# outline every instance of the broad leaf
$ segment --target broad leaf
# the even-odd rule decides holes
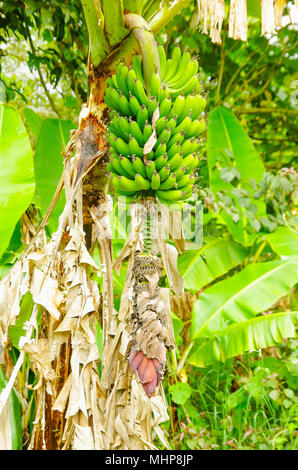
[[[4,449],[2,439],[4,436],[0,434],[0,448],[3,450],[20,450],[22,443],[22,420],[20,404],[16,396],[14,391],[12,391],[7,404],[8,408],[8,413],[5,407],[0,417],[0,429],[5,432],[5,437],[4,439],[5,443],[9,445],[9,448]],[[0,365],[0,391],[6,387],[7,383],[7,379]]]
[[[207,144],[208,146],[208,162],[210,178],[210,186],[213,191],[219,191],[229,187],[229,183],[224,182],[220,175],[220,170],[228,166],[227,164],[229,154],[233,157],[238,170],[242,178],[248,182],[251,177],[259,183],[264,173],[264,167],[262,162],[249,137],[234,114],[228,109],[224,107],[217,107],[209,113],[208,122]]]
[[[298,312],[279,312],[272,314],[259,316],[233,325],[218,332],[211,338],[198,347],[190,356],[189,361],[192,365],[199,367],[204,367],[216,361],[224,361],[229,358],[243,353],[247,351],[251,351],[271,346],[282,341],[286,338],[294,338],[296,333],[296,327],[298,320]]]
[[[57,119],[47,119],[43,121],[38,137],[34,161],[35,168],[37,200],[40,206],[42,215],[46,213],[56,189],[63,171],[63,163],[62,150],[69,139],[70,131],[76,127],[71,121],[60,121]],[[49,220],[49,227],[51,231],[56,231],[58,224],[58,219],[62,212],[65,202],[64,193],[60,198]]]
[[[41,128],[43,119],[36,112],[29,108],[24,108],[23,110],[23,114],[27,125],[33,134],[37,137]]]
[[[219,239],[213,239],[208,242],[199,250],[193,250],[187,251],[180,256],[178,260],[178,266],[180,274],[183,278],[185,287],[192,291],[197,291],[215,279],[241,263],[247,256],[248,252],[245,248],[231,240]]]
[[[32,151],[29,138],[22,120],[16,110],[6,105],[0,104],[0,257],[8,245],[16,224],[20,217],[25,212],[32,200],[35,186],[34,181],[34,173]]]
[[[287,227],[283,226],[282,227],[278,227],[275,231],[271,233],[266,235],[266,238],[275,252],[282,256],[289,256],[294,255],[298,253],[298,233],[292,229]]]
[[[239,322],[248,320],[271,306],[281,297],[286,294],[289,290],[298,280],[298,257],[287,258],[289,259],[253,264],[248,266],[238,274],[215,284],[203,292],[195,303],[193,312],[191,334],[193,339],[200,337],[212,336],[215,332]]]

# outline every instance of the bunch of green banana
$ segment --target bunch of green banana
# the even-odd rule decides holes
[[[193,186],[196,180],[194,173],[199,161],[198,152],[201,146],[200,136],[204,131],[206,126],[205,121],[201,116],[206,104],[205,99],[199,94],[200,86],[197,75],[198,65],[197,60],[192,60],[188,52],[182,54],[178,47],[174,49],[171,59],[166,59],[164,49],[159,45],[159,52],[161,68],[161,77],[157,73],[152,75],[149,90],[145,85],[141,59],[137,55],[133,57],[132,66],[128,67],[121,63],[117,66],[115,74],[108,78],[105,99],[107,105],[111,111],[111,118],[108,128],[107,138],[111,148],[109,168],[114,188],[118,194],[128,196],[146,195],[158,198],[161,202],[166,203],[186,200],[191,196]],[[152,149],[145,155],[146,144],[154,132],[156,142]],[[158,121],[154,112],[158,109]]]

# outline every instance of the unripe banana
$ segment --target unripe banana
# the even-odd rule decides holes
[[[134,84],[136,79],[137,79],[135,71],[132,67],[128,72],[127,77],[127,83],[128,89],[131,95],[135,94],[134,93]]]
[[[165,166],[166,166],[168,162],[168,158],[166,154],[163,155],[157,158],[155,162],[155,167],[156,165],[157,170],[159,170]]]
[[[150,95],[154,97],[156,97],[157,101],[160,101],[160,99],[161,83],[159,75],[157,73],[153,73],[153,74],[150,81]]]
[[[183,161],[183,165],[186,167],[187,171],[191,172],[198,166],[199,160],[194,154],[187,155],[189,156],[184,157]]]
[[[148,123],[148,121],[146,121],[143,131],[143,134],[144,144],[146,143],[152,134],[152,128],[151,124]]]
[[[181,145],[184,140],[184,131],[182,131],[178,133],[173,135],[169,141],[167,145],[167,148],[171,149],[171,147],[175,144],[179,144]]]
[[[160,117],[168,116],[169,113],[172,107],[172,101],[170,97],[166,97],[162,102],[159,109],[160,115]]]
[[[199,120],[193,121],[191,125],[186,133],[185,137],[188,138],[193,137],[197,137],[203,133],[206,129],[206,124],[204,120],[205,119],[203,119]]]
[[[133,155],[132,162],[135,172],[136,173],[140,174],[142,177],[146,179],[147,177],[146,168],[144,163],[142,159],[138,157],[134,156]]]
[[[130,134],[128,145],[129,149],[129,153],[126,153],[126,155],[134,155],[139,156],[139,157],[143,155],[143,150],[139,145],[136,139],[131,135]]]
[[[136,183],[137,182],[139,189],[140,190],[146,190],[150,189],[150,181],[147,179],[143,178],[140,174],[136,174],[135,179]]]
[[[137,79],[134,83],[134,93],[138,100],[141,105],[146,105],[144,106],[148,107],[149,102],[143,85],[141,81]]]
[[[150,119],[152,118],[153,114],[157,107],[158,103],[156,97],[149,97],[148,110],[148,114]]]
[[[166,116],[159,118],[156,123],[155,128],[157,135],[158,135],[166,128],[168,120],[168,117]]]
[[[168,159],[172,158],[175,154],[179,153],[180,151],[181,146],[179,142],[177,143],[176,141],[176,143],[171,146],[173,147],[170,147],[167,151]]]
[[[151,180],[152,176],[156,170],[155,162],[154,161],[150,161],[145,164],[146,172],[148,179]]]
[[[121,92],[120,91],[118,105],[121,113],[124,115],[129,116],[130,114],[130,108],[128,100],[125,95]]]
[[[136,74],[137,79],[144,83],[143,75],[142,64],[140,57],[137,55],[136,54],[133,58],[132,63],[133,68]]]
[[[158,50],[160,62],[161,76],[162,79],[164,79],[166,71],[166,57],[164,48],[162,46],[158,46]]]
[[[175,129],[175,134],[174,134],[175,136],[177,132],[178,133],[182,131],[184,131],[185,136],[186,135],[192,123],[191,115],[191,111],[188,116],[185,117],[182,121]]]
[[[176,154],[168,160],[168,163],[172,172],[173,172],[178,168],[182,166],[183,162],[183,155],[180,153],[178,153]]]
[[[142,105],[138,112],[137,117],[137,121],[140,128],[140,129],[144,129],[144,127],[147,120],[148,122],[148,110],[147,106],[143,105]]]
[[[181,199],[184,195],[182,191],[178,190],[161,190],[161,189],[157,191],[157,195],[161,200],[166,201],[176,201]]]
[[[162,155],[164,155],[166,153],[167,147],[167,145],[163,140],[154,151],[155,159],[156,159]]]
[[[129,96],[129,90],[127,82],[128,68],[126,65],[120,63],[116,68],[116,77],[119,90],[128,98]]]
[[[114,188],[118,193],[118,194],[126,196],[133,196],[135,193],[135,191],[126,191],[121,189],[122,187],[120,184],[119,178],[121,178],[120,176],[116,177],[115,175],[112,179],[112,185]]]
[[[179,179],[178,180],[176,176],[176,187],[179,189],[183,190],[183,187],[187,186],[191,184],[192,186],[195,182],[195,178],[193,176],[189,175],[184,175]]]
[[[118,178],[119,184],[119,188],[123,191],[135,192],[139,190],[139,186],[136,181],[125,177],[126,176],[121,176],[119,177]]]
[[[166,144],[168,144],[167,143],[171,137],[171,132],[169,128],[167,127],[161,132],[156,142],[155,147],[157,148],[162,141]]]
[[[151,187],[154,191],[155,190],[159,189],[160,185],[160,176],[158,172],[157,171],[152,175],[151,182]]]
[[[119,160],[121,167],[130,177],[134,178],[136,173],[132,163],[128,158],[123,156],[119,156]]]
[[[160,189],[172,189],[175,185],[176,180],[176,176],[172,173],[161,183],[160,184]]]
[[[176,119],[182,113],[185,103],[185,98],[183,94],[179,95],[178,95],[174,101],[169,115],[172,117],[176,116]]]
[[[138,114],[138,113],[141,108],[141,106],[136,96],[130,95],[129,101],[129,105],[131,110],[132,116],[133,114],[136,118]]]
[[[160,189],[164,190],[168,190],[174,187],[176,180],[175,174],[173,173],[171,173],[164,181],[160,183]]]
[[[129,133],[127,134],[131,134],[137,141],[138,143],[141,147],[144,145],[144,137],[142,132],[137,122],[133,120],[130,119],[129,122],[128,126],[129,128]]]
[[[171,170],[169,165],[165,165],[167,166],[161,168],[159,171],[160,181],[162,182],[166,180],[170,175]]]

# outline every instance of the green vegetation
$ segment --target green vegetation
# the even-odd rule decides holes
[[[170,418],[167,422],[162,402],[155,405],[163,419],[153,431],[153,444],[160,449],[190,450],[213,449],[297,450],[298,390],[297,335],[298,309],[297,136],[298,97],[297,26],[291,19],[293,1],[284,6],[284,21],[274,34],[261,35],[260,11],[249,2],[247,43],[228,36],[228,19],[224,20],[220,44],[214,44],[198,22],[197,2],[184,0],[160,7],[160,1],[119,1],[116,18],[108,2],[90,2],[61,1],[3,1],[0,7],[1,65],[0,152],[0,391],[10,385],[9,378],[14,378],[6,405],[0,408],[0,424],[6,424],[7,435],[0,435],[0,448],[41,449],[43,432],[37,423],[45,409],[55,409],[48,422],[47,448],[57,449],[79,445],[112,446],[98,430],[112,425],[94,413],[95,401],[111,403],[115,368],[126,373],[119,382],[116,426],[125,435],[117,420],[124,400],[123,390],[133,378],[128,366],[129,323],[123,312],[129,295],[127,283],[130,278],[134,238],[123,222],[134,220],[128,206],[119,206],[115,194],[156,198],[167,206],[174,199],[187,208],[194,225],[196,205],[201,204],[203,243],[199,247],[193,234],[185,244],[171,236],[158,259],[164,263],[158,286],[171,290],[171,313],[176,346],[171,350],[167,343],[167,367],[157,354],[156,379],[161,377]],[[73,400],[84,368],[90,389],[97,390],[96,400],[87,394],[79,410],[67,409],[67,392]],[[132,13],[141,14],[149,29],[137,35],[122,6]],[[104,217],[106,242],[109,222],[116,235],[111,244],[99,241],[100,217]],[[188,88],[179,66],[184,61],[191,63]],[[93,362],[82,362],[81,337],[88,338],[83,344]],[[194,135],[196,147],[187,149],[179,162],[182,142],[189,144]],[[155,62],[153,33],[158,46],[160,74]],[[106,217],[108,193],[112,197],[114,210]],[[73,437],[65,431],[80,423],[79,434]],[[60,351],[54,359],[46,348],[54,344]],[[101,423],[95,434],[90,423],[95,415]],[[77,381],[72,393],[69,383],[70,370]],[[153,392],[137,398],[148,405]],[[115,446],[127,448],[117,434]],[[169,157],[179,133],[181,142]],[[84,315],[76,304],[83,297]],[[71,358],[81,361],[77,371]],[[46,273],[42,283],[35,273]],[[156,124],[155,140],[148,143]],[[91,343],[98,347],[97,355],[89,347]],[[194,98],[197,112],[191,108],[190,100]],[[84,422],[88,405],[89,426]],[[145,146],[149,156],[144,165]],[[184,292],[178,289],[183,278]],[[152,124],[158,107],[158,120]],[[104,215],[95,212],[102,206]]]

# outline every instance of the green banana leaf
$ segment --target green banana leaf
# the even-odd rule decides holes
[[[285,226],[282,226],[277,228],[274,232],[265,235],[266,240],[268,241],[274,251],[278,254],[282,256],[289,256],[298,254],[298,233],[293,229],[291,229]]]
[[[224,361],[229,358],[246,352],[268,347],[281,342],[286,338],[294,338],[296,334],[296,328],[298,321],[298,312],[279,312],[277,313],[259,316],[243,322],[237,323],[218,332],[211,338],[202,344],[193,352],[189,358],[189,363],[198,367],[204,367],[211,364],[216,361]]]
[[[210,112],[208,118],[207,145],[207,156],[209,172],[210,187],[215,193],[219,191],[228,191],[230,195],[234,187],[231,182],[225,181],[221,178],[221,170],[235,166],[240,176],[240,186],[249,190],[253,194],[250,184],[251,178],[258,182],[260,181],[265,171],[263,163],[249,137],[234,114],[227,108],[220,106]],[[247,217],[241,215],[238,222],[234,222],[232,216],[224,212],[221,212],[221,217],[227,226],[235,241],[245,246],[251,246],[254,242],[257,235],[255,231],[250,228]],[[251,201],[257,208],[258,212],[258,216],[266,216],[266,207],[263,201],[256,200],[251,197]],[[237,199],[234,203],[238,206]]]
[[[22,418],[20,404],[18,400],[14,391],[12,389],[8,402],[9,418],[6,423],[2,423],[2,429],[5,425],[5,432],[10,434],[10,449],[1,449],[4,450],[20,450],[22,445]],[[7,379],[0,365],[0,391],[6,387],[7,383]],[[3,412],[1,413],[0,420],[5,419],[5,413]]]
[[[248,320],[255,316],[259,313],[266,310],[271,306],[281,297],[286,294],[289,290],[298,280],[298,255],[284,260],[252,264],[248,266],[238,274],[215,284],[203,292],[195,304],[192,318],[191,335],[193,340],[200,337],[209,337],[214,335],[214,333],[236,323]]]
[[[233,155],[237,168],[242,178],[248,182],[251,177],[259,183],[265,171],[263,163],[249,137],[234,114],[227,108],[221,106],[214,109],[209,113],[208,120],[207,145],[208,145],[208,163],[210,175],[210,186],[213,191],[219,191],[229,187],[229,183],[225,182],[221,179],[219,165],[222,169],[227,166],[227,159],[225,156],[226,150]]]
[[[231,240],[219,239],[210,239],[200,250],[189,250],[182,254],[178,259],[178,268],[181,276],[183,276],[185,288],[193,291],[197,291],[215,279],[241,263],[248,255],[248,250]]]
[[[29,138],[22,120],[17,111],[5,104],[0,104],[0,257],[8,245],[17,222],[28,207],[32,200],[35,187],[32,151]]]
[[[36,112],[29,108],[24,108],[23,110],[23,114],[27,125],[32,133],[37,137],[41,128],[42,123],[43,119]]]
[[[34,161],[36,182],[37,203],[39,204],[42,216],[44,216],[49,206],[63,171],[63,162],[62,151],[69,139],[71,129],[75,129],[75,124],[68,120],[60,121],[57,119],[45,119],[42,124],[37,141]],[[58,220],[63,210],[65,202],[64,192],[60,197],[49,220],[48,226],[51,232],[56,231],[58,226]]]

